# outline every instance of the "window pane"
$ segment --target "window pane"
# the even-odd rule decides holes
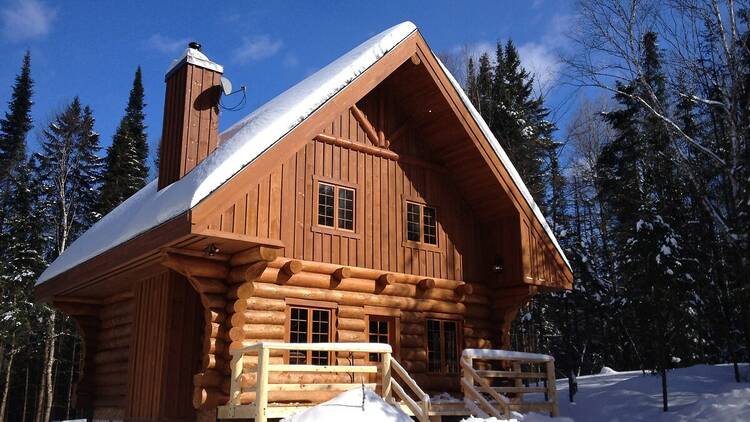
[[[457,373],[458,371],[457,335],[457,323],[454,321],[443,321],[443,332],[445,357],[446,371],[449,373]]]
[[[411,203],[407,203],[407,239],[410,241],[421,241],[420,234],[420,206],[416,204]]]
[[[332,227],[334,226],[334,187],[331,185],[320,183],[319,184],[318,213],[318,225]]]
[[[290,343],[303,343],[308,342],[307,336],[308,330],[308,310],[303,308],[291,308],[290,317]],[[306,351],[292,350],[289,353],[289,360],[291,364],[306,364]]]
[[[428,369],[429,372],[441,372],[441,339],[440,320],[427,320],[427,335]]]
[[[312,309],[312,327],[311,334],[312,338],[310,342],[315,343],[329,342],[330,324],[330,311],[328,310]],[[312,351],[312,364],[321,365],[327,365],[329,362],[329,353],[324,351]]]
[[[380,319],[383,317],[375,318],[371,317],[369,324],[369,342],[387,344],[389,343],[389,322],[385,319]],[[381,361],[381,355],[378,353],[370,353],[369,358],[370,361],[377,362]]]
[[[436,213],[434,208],[425,206],[423,209],[424,238],[424,242],[428,244],[437,244]]]
[[[339,188],[338,199],[338,227],[342,229],[353,230],[354,228],[353,220],[354,216],[354,191],[346,188]]]

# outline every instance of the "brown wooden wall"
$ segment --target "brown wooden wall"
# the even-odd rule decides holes
[[[383,125],[386,142],[391,141],[391,149],[379,148],[384,152],[394,151],[399,155],[397,159],[313,140],[286,161],[276,166],[269,175],[237,194],[237,199],[209,224],[209,228],[230,232],[282,240],[287,247],[284,255],[293,258],[453,279],[480,279],[484,261],[478,234],[479,229],[471,212],[443,169],[429,161],[429,151],[420,144],[417,133],[396,111],[389,114],[378,106],[377,95],[373,94],[360,102],[361,109],[375,125]],[[356,189],[355,234],[317,228],[315,207],[317,179]],[[437,209],[439,235],[438,246],[419,248],[404,244],[404,199],[425,202]],[[321,129],[321,133],[360,145],[374,146],[351,111],[347,111]],[[390,139],[394,133],[398,138]]]
[[[97,419],[123,419],[127,392],[128,368],[128,360],[132,335],[132,299],[127,295],[116,301],[102,306],[99,312],[99,329],[96,334],[96,350],[93,357],[93,361],[86,362],[91,366],[83,369],[90,372],[94,375],[93,404],[93,416]]]
[[[173,272],[163,271],[134,285],[134,306],[133,335],[129,362],[126,418],[137,420],[195,420],[195,412],[192,406],[192,378],[198,368],[200,359],[202,311],[197,293],[183,277]]]

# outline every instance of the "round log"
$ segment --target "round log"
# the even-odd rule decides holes
[[[222,393],[220,389],[207,387],[194,387],[193,400],[192,400],[194,408],[201,410],[212,409],[228,401],[228,395]]]
[[[346,330],[364,332],[365,328],[365,322],[363,319],[351,318],[346,318],[341,317],[337,318],[338,330]]]
[[[343,330],[339,329],[337,332],[338,336],[338,342],[365,342],[367,341],[365,332],[359,331],[355,331]]]
[[[246,310],[271,311],[286,311],[286,302],[282,299],[259,298],[253,297],[245,300],[238,300],[233,302],[229,312],[243,312]]]
[[[209,309],[204,311],[205,312],[204,316],[206,320],[211,322],[218,323],[223,322],[226,318],[226,314],[223,310],[219,309]]]
[[[401,334],[414,335],[424,335],[425,329],[424,323],[404,323],[402,322],[400,326],[401,330]]]
[[[206,338],[203,344],[203,354],[209,354],[222,355],[227,349],[227,345],[225,341],[221,339],[211,338]]]
[[[467,307],[461,303],[446,302],[428,299],[400,297],[351,292],[335,291],[320,289],[273,285],[268,283],[256,283],[254,295],[258,297],[274,299],[293,298],[327,301],[331,301],[348,306],[360,306],[364,305],[395,308],[403,310],[427,311],[457,314],[463,314]]]
[[[297,260],[290,260],[284,264],[281,268],[281,272],[282,272],[288,276],[292,276],[302,271],[303,266],[301,262]]]
[[[226,301],[223,296],[214,294],[200,294],[201,302],[206,309],[224,309],[226,306]]]
[[[332,277],[336,280],[340,282],[344,279],[352,277],[351,276],[351,269],[347,267],[342,267],[337,269],[336,269],[332,275]]]
[[[416,373],[420,373],[427,372],[427,365],[425,361],[421,360],[417,361],[403,361],[402,364],[405,370],[412,374]]]
[[[240,284],[237,284],[233,286],[228,295],[231,298],[235,298],[239,300],[244,300],[249,298],[253,296],[254,286],[254,282],[251,281]]]
[[[284,338],[285,330],[283,325],[257,324],[245,324],[241,326],[231,328],[229,334],[230,339],[234,341],[239,341],[248,338],[257,338],[257,337],[280,340]]]
[[[197,291],[204,294],[222,294],[227,291],[227,287],[223,280],[213,278],[201,277],[192,277],[193,283],[195,286]]]
[[[217,371],[213,370],[206,370],[206,371],[198,373],[193,376],[193,382],[195,387],[219,387],[221,384],[225,375]]]
[[[424,335],[407,335],[401,334],[401,346],[407,348],[416,348],[425,346],[425,339]]]
[[[111,317],[113,318],[102,319],[99,327],[101,331],[113,328],[131,324],[132,320],[131,315],[123,315],[125,316]]]
[[[270,262],[278,258],[279,249],[265,246],[257,246],[240,252],[239,252],[232,256],[230,263],[231,266],[238,266],[261,261]]]
[[[434,279],[428,278],[424,278],[419,281],[417,285],[418,285],[419,289],[426,290],[430,289],[434,289],[436,285]]]
[[[465,283],[458,286],[457,286],[455,290],[457,294],[462,295],[470,295],[472,294],[474,289],[473,289],[472,285]]]
[[[364,319],[364,308],[361,306],[353,306],[339,305],[338,310],[338,316],[341,318],[349,318]]]
[[[391,273],[386,273],[381,275],[376,279],[378,284],[385,286],[395,283],[395,276]]]
[[[255,280],[264,272],[268,265],[266,261],[261,261],[232,268],[229,275],[229,279],[231,283],[242,283]]]
[[[427,351],[423,348],[410,348],[402,347],[399,352],[399,361],[427,361]]]
[[[286,315],[284,311],[274,311],[245,310],[245,311],[233,314],[231,318],[231,323],[233,327],[238,327],[246,323],[255,324],[262,324],[283,325],[286,321]]]
[[[219,279],[225,279],[228,274],[228,267],[223,263],[208,259],[171,253],[167,253],[163,263],[166,266],[184,275],[188,274],[193,277],[203,277]]]

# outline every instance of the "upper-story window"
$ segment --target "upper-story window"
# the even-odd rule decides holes
[[[431,245],[437,245],[437,227],[436,210],[432,207],[412,202],[406,202],[406,222],[407,240],[414,242],[419,242]]]
[[[354,231],[355,201],[355,193],[354,189],[344,187],[328,183],[318,182],[318,225],[324,227],[334,228],[351,231]]]

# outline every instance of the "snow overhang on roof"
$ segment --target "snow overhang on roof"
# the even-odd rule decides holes
[[[182,55],[173,61],[165,73],[165,79],[177,68],[183,63],[188,63],[220,73],[224,72],[223,66],[212,61],[204,54],[196,48],[188,47],[183,53]]]

